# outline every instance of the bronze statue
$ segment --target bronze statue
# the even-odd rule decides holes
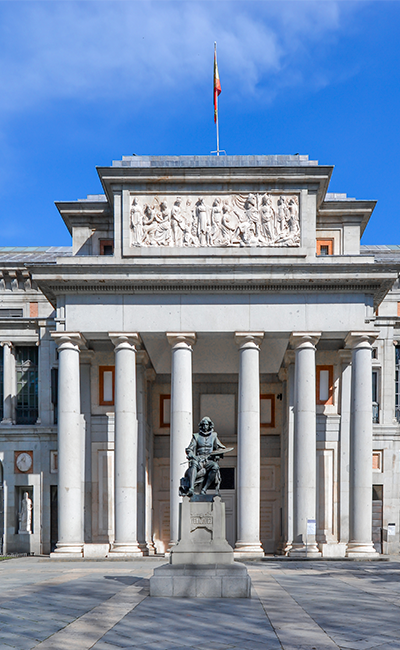
[[[214,425],[209,417],[204,417],[199,424],[199,433],[194,433],[189,446],[185,449],[189,465],[184,477],[181,479],[180,496],[193,496],[195,492],[205,495],[209,488],[215,486],[216,494],[219,494],[219,489],[221,481],[220,469],[218,463],[219,459],[223,457],[223,453],[229,451],[219,440],[217,434],[214,430]]]

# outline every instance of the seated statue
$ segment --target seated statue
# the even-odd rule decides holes
[[[214,430],[214,425],[209,417],[204,417],[199,424],[199,433],[194,433],[189,446],[185,449],[189,465],[184,477],[181,479],[180,496],[187,496],[191,497],[196,492],[204,495],[209,488],[215,487],[216,494],[219,494],[219,489],[221,481],[220,471],[218,461],[223,457],[223,453],[226,448],[219,440],[217,434]]]

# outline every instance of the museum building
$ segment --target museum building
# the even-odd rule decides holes
[[[400,354],[400,246],[360,246],[360,240],[376,203],[327,192],[333,168],[294,154],[290,156],[129,156],[97,170],[105,193],[56,205],[72,237],[72,248],[0,248],[0,493],[0,535],[3,553],[53,554],[57,557],[131,557],[164,553],[179,539],[179,484],[187,466],[185,451],[201,418],[209,415],[223,444],[234,449],[221,459],[221,494],[225,502],[227,538],[238,558],[277,554],[296,556],[366,557],[399,552],[400,472],[399,382]]]

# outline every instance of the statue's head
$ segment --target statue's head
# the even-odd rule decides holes
[[[206,416],[204,417],[203,417],[199,424],[199,430],[202,432],[206,433],[211,432],[214,428],[214,424],[211,419],[207,416]]]

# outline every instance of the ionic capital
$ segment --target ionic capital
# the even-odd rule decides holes
[[[255,349],[259,350],[262,341],[264,337],[264,332],[235,332],[235,341],[238,346],[240,350],[247,349]]]
[[[126,332],[118,333],[113,332],[108,334],[115,348],[115,352],[125,349],[129,349],[136,352],[137,348],[141,346],[141,339],[139,333],[136,332],[132,333],[128,333]]]
[[[6,347],[6,346],[11,350],[13,347],[13,343],[10,341],[1,341],[1,345],[2,347]]]
[[[191,350],[196,341],[196,333],[192,332],[167,332],[166,334],[168,342],[172,347],[174,349],[182,349],[186,348]]]
[[[302,349],[311,349],[315,350],[317,344],[322,334],[321,332],[293,332],[290,337],[290,343],[291,347],[295,350]]]
[[[50,332],[52,339],[56,342],[57,346],[59,352],[68,349],[78,351],[87,347],[87,342],[85,338],[81,333],[77,332],[62,332],[54,331]]]
[[[379,337],[379,333],[375,331],[369,331],[361,332],[355,331],[348,333],[345,339],[345,347],[352,349],[371,349],[371,344]]]

